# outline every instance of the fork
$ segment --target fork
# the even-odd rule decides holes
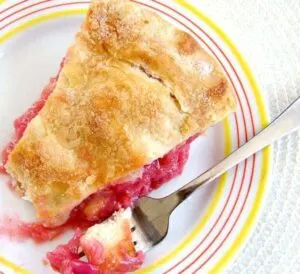
[[[300,128],[300,97],[299,97],[268,126],[242,146],[233,152],[226,158],[219,163],[202,174],[178,190],[167,196],[162,198],[158,198],[144,197],[138,200],[134,207],[131,209],[131,215],[132,233],[134,242],[136,249],[145,252],[162,241],[167,235],[169,227],[169,220],[171,215],[178,206],[182,203],[197,189],[212,182],[221,175],[245,159],[269,145],[278,139]]]

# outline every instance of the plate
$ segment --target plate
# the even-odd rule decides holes
[[[223,269],[233,260],[245,243],[257,221],[268,188],[271,165],[271,148],[266,148],[235,167],[215,182],[194,193],[172,216],[169,234],[163,242],[148,252],[144,266],[138,273],[216,273]],[[11,137],[13,120],[20,114],[24,112],[38,96],[50,77],[56,74],[59,64],[81,23],[89,2],[85,1],[54,0],[35,1],[6,1],[0,7],[0,148],[4,147]],[[186,1],[180,0],[169,1],[140,0],[135,2],[155,11],[168,20],[191,33],[203,47],[207,49],[218,61],[224,69],[237,94],[238,110],[223,122],[210,129],[192,144],[189,160],[182,175],[170,182],[151,195],[160,196],[182,185],[212,166],[249,139],[268,123],[267,109],[252,73],[244,59],[227,35],[202,11],[198,10]],[[30,241],[18,241],[0,236],[0,270],[6,273],[54,273],[43,260],[47,251],[70,238],[69,233],[50,243],[37,245]],[[20,199],[8,189],[7,176],[0,176],[0,219],[9,214],[19,214],[23,220],[34,220],[34,211],[29,203]]]

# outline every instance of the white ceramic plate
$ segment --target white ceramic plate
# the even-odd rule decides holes
[[[244,244],[256,222],[267,188],[271,165],[271,149],[267,149],[250,158],[226,174],[215,183],[204,188],[196,193],[176,211],[171,221],[171,230],[165,241],[147,254],[144,268],[140,272],[155,273],[198,273],[217,272],[224,268],[236,255],[238,251]],[[62,0],[44,1],[7,1],[0,5],[0,148],[4,147],[11,136],[13,120],[20,114],[24,112],[39,95],[43,87],[51,76],[56,74],[59,64],[82,21],[88,2]],[[255,81],[246,63],[226,34],[200,11],[183,1],[141,0],[141,4],[155,10],[167,19],[187,30],[221,63],[234,87],[238,99],[239,107],[237,113],[213,128],[193,143],[188,162],[182,175],[171,182],[154,194],[160,195],[183,184],[224,158],[228,154],[249,139],[267,123],[266,108]],[[50,243],[37,245],[30,241],[19,242],[0,236],[0,269],[6,273],[53,273],[50,267],[42,263],[46,252],[52,249],[59,243],[66,242],[70,233]],[[0,216],[17,213],[25,220],[34,220],[34,211],[30,204],[20,199],[9,190],[6,183],[8,177],[0,176]]]

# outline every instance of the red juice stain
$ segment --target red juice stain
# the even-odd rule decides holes
[[[0,174],[6,174],[6,170],[3,164],[0,164]]]

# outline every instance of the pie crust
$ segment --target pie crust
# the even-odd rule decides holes
[[[17,180],[27,199],[33,203],[38,219],[46,226],[57,226],[63,224],[68,218],[72,209],[92,194],[109,185],[122,182],[144,166],[165,155],[172,149],[186,140],[220,121],[236,108],[235,97],[223,71],[213,58],[187,33],[176,27],[148,9],[128,0],[97,0],[92,3],[82,26],[68,52],[55,87],[39,114],[29,123],[23,135],[9,155],[5,168],[9,174]]]

